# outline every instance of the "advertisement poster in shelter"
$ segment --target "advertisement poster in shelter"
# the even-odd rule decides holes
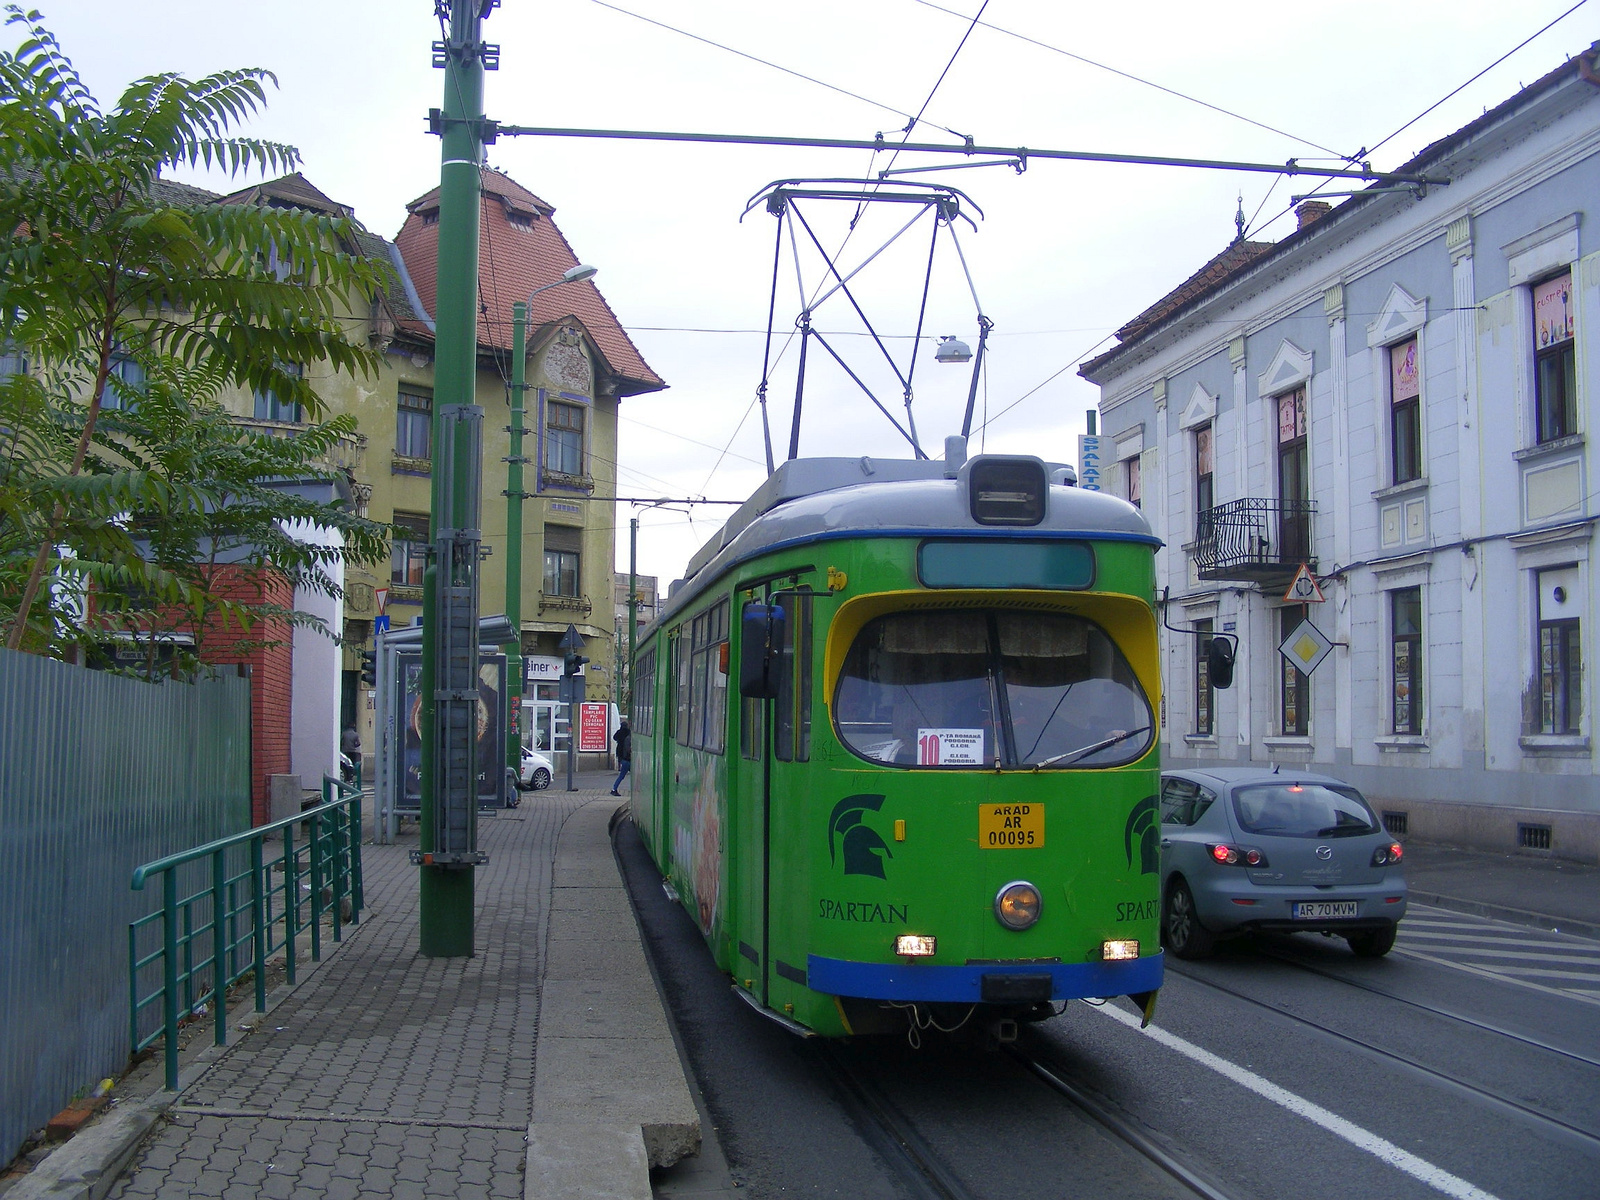
[[[505,655],[481,655],[480,659],[476,731],[476,790],[479,807],[503,805],[506,797],[503,783],[507,719],[505,678],[506,664]],[[397,810],[407,812],[419,811],[421,802],[421,656],[414,654],[398,655],[404,729],[399,748],[401,758],[399,776],[401,784]]]

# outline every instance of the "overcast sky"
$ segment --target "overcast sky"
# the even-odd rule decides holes
[[[1324,5],[1252,2],[1108,4],[992,0],[930,99],[983,0],[807,0],[804,4],[735,0],[505,0],[484,27],[501,49],[501,70],[488,76],[486,112],[504,124],[891,139],[929,101],[913,140],[953,142],[951,130],[984,144],[1271,162],[1372,151],[1373,166],[1390,169],[1600,38],[1596,6],[1580,7],[1390,141],[1383,140],[1568,10],[1574,0],[1350,0]],[[746,200],[776,178],[859,177],[887,166],[887,154],[523,137],[491,145],[488,160],[555,206],[559,225],[668,390],[621,405],[620,495],[743,499],[765,476],[757,386],[760,381],[776,222],[759,209],[740,222]],[[1070,461],[1097,391],[1076,377],[1074,365],[1229,243],[1241,192],[1252,238],[1279,239],[1294,228],[1288,199],[1314,182],[1265,175],[1034,160],[1023,174],[1001,166],[917,176],[962,189],[979,228],[958,231],[982,310],[995,324],[973,447]],[[141,74],[260,65],[277,73],[281,89],[247,132],[300,147],[306,177],[386,238],[399,231],[405,204],[438,182],[439,144],[425,132],[426,111],[440,103],[443,74],[430,68],[430,42],[441,36],[431,0],[139,0],[37,0],[68,54],[104,103]],[[976,311],[951,243],[940,235],[915,381],[917,431],[932,455],[959,426],[970,374],[931,360],[939,334],[976,342]],[[910,448],[862,393],[813,345],[800,452],[904,457]],[[866,311],[905,371],[929,249],[926,218],[859,276]],[[639,570],[671,580],[729,509],[643,512]],[[911,216],[905,205],[875,205],[845,239],[855,206],[814,202],[802,210],[847,271]],[[819,307],[813,322],[900,417],[902,392],[841,296]],[[790,346],[772,373],[770,416],[780,461],[786,451],[797,347]],[[786,250],[778,287],[777,330],[792,332],[801,294]],[[685,36],[686,32],[813,78],[816,83]],[[619,506],[618,564],[626,570],[628,506]],[[801,255],[807,293],[822,280],[818,258]],[[904,155],[895,167],[955,159]],[[195,175],[190,180],[222,191],[228,179]]]

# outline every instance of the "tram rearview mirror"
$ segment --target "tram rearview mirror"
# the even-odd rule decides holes
[[[740,661],[739,684],[740,695],[746,698],[771,699],[777,696],[778,670],[783,640],[784,611],[780,606],[751,601],[742,607],[740,628]]]
[[[1223,689],[1230,687],[1233,680],[1235,653],[1233,644],[1228,638],[1216,637],[1209,642],[1208,659],[1208,673],[1210,685],[1214,688]]]

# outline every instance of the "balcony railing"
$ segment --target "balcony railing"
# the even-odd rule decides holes
[[[357,473],[362,472],[367,442],[366,435],[358,433],[341,435],[323,460],[323,465],[332,470],[344,470]],[[233,418],[234,423],[255,432],[280,437],[294,437],[302,426],[295,423],[240,416]]]
[[[587,615],[592,611],[592,604],[588,598],[580,596],[572,596],[548,593],[541,591],[538,602],[540,612],[551,611],[577,612]]]
[[[1292,576],[1303,562],[1315,566],[1312,531],[1313,502],[1253,497],[1228,502],[1199,513],[1193,551],[1201,580],[1236,580],[1269,583]]]

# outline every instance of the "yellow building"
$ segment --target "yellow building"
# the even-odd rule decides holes
[[[587,641],[589,699],[614,700],[617,675],[612,611],[618,404],[622,398],[666,387],[635,348],[598,290],[588,281],[552,287],[532,298],[529,317],[522,557],[522,650],[541,743],[549,747],[548,709],[538,718],[539,704],[554,701],[560,638],[572,624]],[[394,244],[362,232],[360,252],[393,265],[397,284],[353,317],[383,356],[383,368],[374,378],[311,374],[311,381],[330,414],[352,413],[361,433],[343,461],[358,511],[398,527],[389,562],[348,573],[343,618],[346,649],[341,725],[354,721],[368,750],[374,746],[367,692],[359,687],[359,655],[381,610],[397,628],[420,616],[428,531],[434,336],[432,314],[437,278],[438,190],[414,200]],[[559,279],[579,261],[551,218],[555,209],[501,173],[484,169],[481,216],[477,404],[483,407],[482,544],[489,553],[481,571],[480,606],[485,615],[504,613],[512,328],[511,305]],[[350,213],[295,174],[234,194],[228,201],[301,207],[342,216]],[[292,428],[302,417],[259,394],[244,418],[254,424]]]

